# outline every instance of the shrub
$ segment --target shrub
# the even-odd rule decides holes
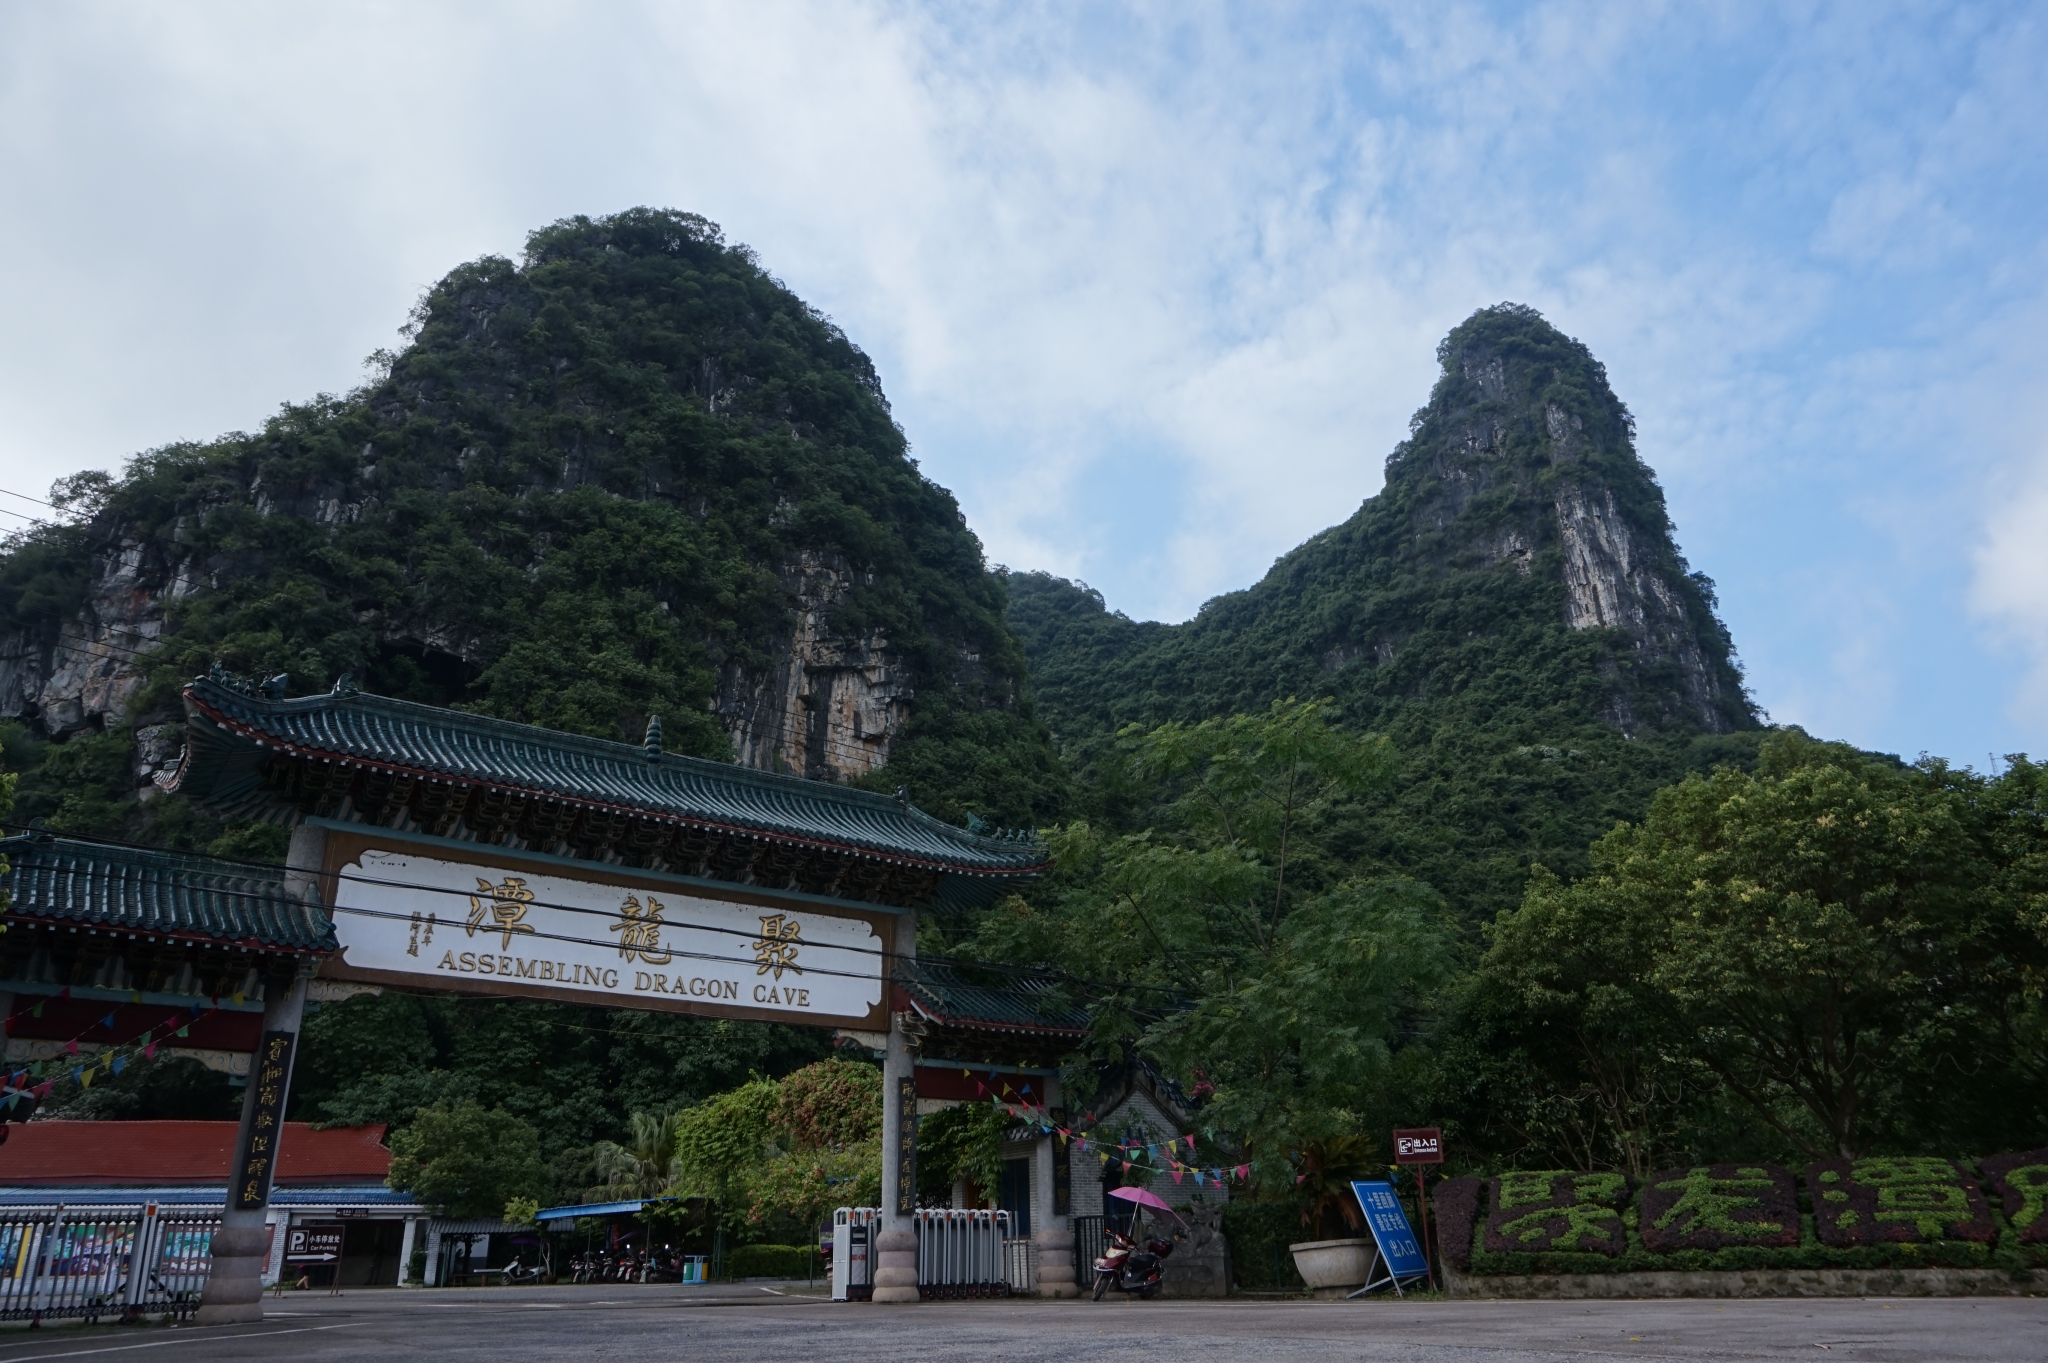
[[[1432,1198],[1435,1210],[1439,1255],[1460,1273],[1471,1273],[1473,1240],[1484,1183],[1479,1177],[1465,1176],[1447,1180],[1439,1186]]]
[[[2021,1244],[2048,1245],[2048,1148],[1991,1157],[1983,1160],[1979,1166],[1991,1188],[2002,1198],[2004,1214]]]
[[[727,1257],[725,1267],[726,1277],[736,1279],[763,1277],[785,1279],[809,1277],[813,1271],[813,1250],[806,1246],[756,1244],[734,1248]]]
[[[1988,1244],[1997,1237],[1988,1204],[1977,1184],[1952,1162],[1935,1157],[1892,1157],[1818,1162],[1807,1169],[1806,1179],[1814,1210],[1817,1234],[1824,1245],[1841,1248],[1869,1245],[1959,1240]]]
[[[1618,1173],[1575,1174],[1569,1171],[1508,1172],[1492,1180],[1489,1191],[1492,1210],[1486,1224],[1486,1249],[1498,1252],[1573,1251],[1618,1256],[1627,1247],[1620,1210],[1629,1192],[1626,1177]]]
[[[1644,1185],[1639,1206],[1641,1239],[1648,1250],[1661,1253],[1682,1250],[1715,1250],[1736,1246],[1788,1247],[1799,1243],[1800,1227],[1797,1193],[1791,1172],[1777,1166],[1720,1164],[1702,1167],[1670,1169],[1651,1175]]]

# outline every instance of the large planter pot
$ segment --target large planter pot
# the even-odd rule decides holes
[[[1289,1246],[1298,1272],[1307,1286],[1319,1294],[1332,1289],[1354,1289],[1366,1283],[1373,1260],[1374,1242],[1368,1238],[1344,1238],[1328,1240],[1294,1243]]]

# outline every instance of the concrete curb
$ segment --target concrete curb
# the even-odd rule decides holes
[[[2048,1295],[2048,1270],[2033,1269],[2020,1276],[1999,1269],[1822,1269],[1481,1276],[1462,1274],[1444,1265],[1447,1295],[1454,1298],[1575,1299],[1893,1297],[2006,1296]]]

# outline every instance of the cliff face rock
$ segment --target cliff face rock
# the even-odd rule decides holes
[[[1615,819],[1638,817],[1655,788],[1714,761],[1741,761],[1758,728],[1706,577],[1692,573],[1678,552],[1657,481],[1635,452],[1633,424],[1593,355],[1529,309],[1505,304],[1473,314],[1439,346],[1440,375],[1386,466],[1386,486],[1348,518],[1281,557],[1257,585],[1210,600],[1192,621],[1173,626],[1127,620],[1085,586],[1030,573],[1011,576],[1009,618],[1026,644],[1039,714],[1084,764],[1123,725],[1255,710],[1286,697],[1331,697],[1346,724],[1389,734],[1405,757],[1396,795],[1369,811],[1348,811],[1345,841],[1366,864],[1419,875],[1480,921],[1518,902],[1532,861],[1568,875]]]
[[[284,409],[258,433],[149,452],[78,506],[73,522],[37,528],[0,551],[0,712],[57,736],[126,725],[144,736],[174,714],[176,685],[218,662],[241,674],[290,675],[290,694],[325,688],[346,671],[362,689],[630,741],[659,713],[670,748],[837,781],[863,778],[915,748],[925,710],[986,716],[977,740],[1051,751],[1020,707],[1023,655],[1001,619],[1003,593],[951,496],[918,473],[867,356],[699,217],[637,209],[603,220],[573,219],[532,234],[522,262],[485,258],[452,271],[416,309],[406,346],[365,389]],[[968,808],[1017,824],[1039,813],[944,781],[962,763],[925,761],[917,799],[956,819]],[[156,765],[141,744],[135,770]]]
[[[1713,614],[1710,583],[1690,575],[1676,549],[1654,477],[1633,453],[1633,425],[1592,356],[1523,309],[1490,309],[1449,337],[1440,356],[1445,369],[1429,406],[1416,415],[1414,436],[1389,460],[1388,489],[1377,500],[1391,507],[1409,496],[1409,539],[1438,574],[1505,564],[1526,577],[1541,564],[1562,586],[1562,621],[1571,630],[1613,630],[1627,636],[1629,671],[1660,682],[1652,696],[1616,685],[1600,714],[1623,731],[1676,723],[1723,733],[1753,719],[1736,675],[1726,634]]]
[[[763,769],[788,772],[816,779],[852,780],[880,769],[888,760],[891,744],[909,721],[916,690],[912,673],[879,631],[855,638],[832,633],[832,606],[855,586],[855,573],[846,566],[807,552],[785,570],[782,580],[795,604],[795,627],[777,651],[780,660],[763,672],[730,665],[722,678],[717,705],[739,763]]]

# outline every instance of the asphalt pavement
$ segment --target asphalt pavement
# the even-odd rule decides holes
[[[733,1363],[924,1363],[928,1360],[1105,1361],[1106,1354],[1175,1363],[1247,1360],[1385,1360],[1391,1363],[1551,1363],[1564,1360],[1985,1360],[2020,1363],[2048,1360],[2048,1298],[1585,1302],[1471,1301],[1065,1301],[934,1302],[905,1307],[831,1303],[801,1283],[700,1286],[568,1286],[461,1291],[357,1290],[336,1298],[309,1292],[266,1301],[266,1320],[246,1326],[64,1326],[0,1332],[0,1363],[89,1358],[99,1363],[207,1363],[218,1360],[586,1360]]]

